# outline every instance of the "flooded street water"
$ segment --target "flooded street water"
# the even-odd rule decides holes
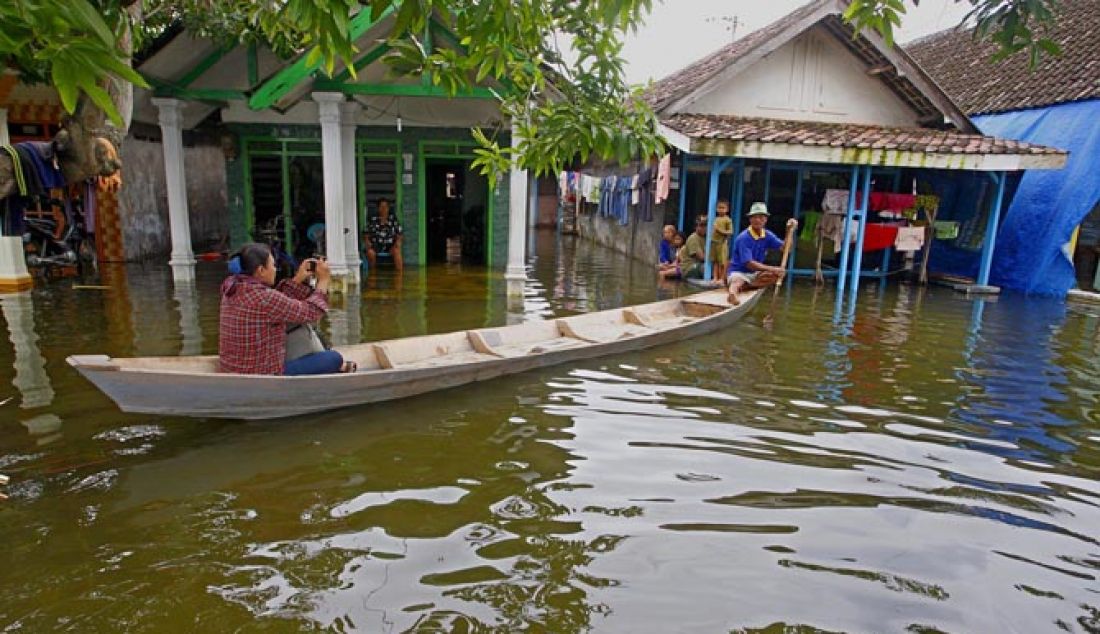
[[[2,302],[9,337],[0,346],[0,472],[12,478],[0,507],[0,631],[391,631],[706,632],[729,631],[986,632],[1100,632],[1100,316],[1053,301],[1008,296],[980,303],[943,289],[864,283],[856,311],[836,310],[834,290],[800,279],[728,331],[657,349],[542,370],[400,401],[287,420],[236,422],[124,414],[63,362],[67,354],[168,355],[216,351],[219,265],[205,265],[194,290],[175,290],[167,267],[128,266],[104,271],[105,290],[73,290],[62,281]],[[658,287],[649,268],[590,244],[539,233],[524,309],[509,311],[499,274],[441,265],[397,277],[383,270],[363,285],[362,297],[335,311],[326,330],[335,343],[446,331],[653,301],[680,292],[674,285]]]

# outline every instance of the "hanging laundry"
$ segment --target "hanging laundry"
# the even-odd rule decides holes
[[[817,234],[819,238],[829,239],[834,244],[834,252],[840,252],[842,248],[842,243],[843,229],[846,217],[842,215],[826,213],[821,218],[817,226]],[[849,231],[849,241],[855,240],[858,224],[852,221]]]
[[[655,189],[655,171],[649,167],[644,167],[638,174],[638,193],[639,217],[644,221],[649,222],[653,220],[653,209]]]
[[[899,227],[894,245],[894,248],[900,252],[912,252],[921,250],[924,244],[926,232],[926,227]]]
[[[581,174],[582,188],[582,196],[585,202],[592,203],[598,203],[600,195],[600,182],[598,178],[585,174]]]
[[[629,224],[629,209],[632,192],[631,185],[633,178],[629,176],[617,178],[615,192],[613,199],[613,215],[619,219],[620,226]]]
[[[916,196],[909,194],[901,194],[878,192],[872,192],[869,196],[869,204],[872,211],[895,211],[899,212],[911,209],[915,206],[915,202]]]
[[[611,214],[612,203],[615,191],[616,177],[610,176],[606,176],[602,178],[598,211],[601,216],[607,216]]]
[[[934,214],[938,209],[940,201],[939,197],[935,195],[919,195],[915,197],[914,206],[918,211],[922,211],[928,214]]]
[[[112,192],[116,193],[121,189],[122,181],[121,169],[122,163],[113,144],[108,140],[102,137],[95,138],[97,161],[104,165],[115,168],[109,176],[98,176],[98,182],[99,190],[105,192]]]
[[[53,146],[47,142],[22,142],[15,145],[17,149],[24,149],[31,160],[34,169],[43,188],[47,190],[65,186],[65,180],[60,169],[55,165]]]
[[[631,183],[630,187],[631,191],[631,196],[630,205],[638,205],[639,201],[639,192],[638,187],[639,179],[639,175],[635,174],[631,179]]]
[[[959,233],[959,223],[954,221],[936,221],[934,225],[934,231],[935,239],[940,240],[951,240],[957,238]]]
[[[570,173],[567,171],[562,171],[559,176],[558,184],[559,186],[559,197],[564,200],[568,194]]]
[[[88,232],[96,233],[97,209],[96,189],[93,181],[87,180],[84,185],[83,201],[84,211],[84,220]]]
[[[658,166],[654,199],[655,203],[660,204],[669,197],[670,189],[671,163],[671,155],[667,154],[660,159]]]
[[[868,223],[865,228],[864,232],[863,251],[866,252],[879,251],[893,246],[897,238],[898,228],[896,225],[877,223]]]
[[[803,241],[811,242],[815,240],[817,236],[818,225],[822,217],[821,212],[811,211],[807,211],[803,213],[802,228],[799,239]]]
[[[822,210],[827,215],[846,215],[848,207],[849,194],[849,190],[833,189],[826,190],[822,203]]]

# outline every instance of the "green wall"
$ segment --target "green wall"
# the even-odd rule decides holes
[[[405,127],[400,134],[391,126],[360,126],[357,131],[357,140],[399,141],[401,154],[412,154],[412,184],[403,183],[404,163],[400,161],[398,179],[402,194],[400,217],[404,230],[403,255],[407,263],[414,265],[418,262],[420,247],[419,221],[424,160],[426,156],[437,156],[457,152],[468,155],[475,145],[467,128],[443,128]],[[287,139],[320,141],[321,133],[320,126],[301,125],[229,124],[228,129],[238,137],[239,157],[226,163],[230,236],[234,248],[250,240],[246,188],[248,184],[246,170],[248,164],[241,139],[262,137],[271,140]],[[507,260],[508,212],[508,178],[502,178],[492,190],[492,234],[489,249],[490,261],[493,268],[504,268]],[[506,134],[501,141],[502,145],[509,142]]]

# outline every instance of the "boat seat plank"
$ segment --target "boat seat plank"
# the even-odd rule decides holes
[[[729,308],[728,297],[728,293],[724,292],[717,293],[701,293],[684,298],[680,301],[684,304],[691,304],[715,306],[723,308]],[[742,293],[738,295],[743,298],[746,294]]]

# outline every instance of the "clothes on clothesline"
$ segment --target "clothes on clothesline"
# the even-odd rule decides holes
[[[959,233],[959,223],[954,221],[936,221],[934,224],[934,231],[935,239],[940,240],[951,240],[957,238]]]
[[[926,227],[899,227],[894,245],[895,249],[900,252],[912,252],[921,250],[924,244],[926,231]]]
[[[87,181],[84,186],[83,206],[86,229],[89,233],[96,233],[97,200],[96,195],[96,184],[91,181]]]
[[[869,206],[872,211],[895,211],[900,212],[914,208],[916,196],[911,194],[904,194],[877,192],[872,192],[869,197]]]
[[[644,167],[639,172],[637,176],[636,191],[638,198],[638,209],[641,220],[648,222],[653,221],[653,207],[655,199],[656,173],[651,167]]]
[[[909,194],[901,194],[881,192],[871,192],[868,196],[868,205],[871,211],[895,211],[899,212],[913,209],[916,205],[916,196]],[[823,210],[828,214],[847,214],[850,191],[845,189],[828,189],[825,193],[822,203]],[[855,200],[857,210],[862,203],[863,192],[857,192]]]
[[[884,249],[893,247],[896,240],[899,227],[897,225],[878,223],[868,223],[865,228],[864,232],[863,251],[868,252],[879,251]]]
[[[596,204],[596,212],[601,216],[617,218],[622,225],[629,223],[629,206],[636,206],[639,219],[648,222],[653,221],[653,207],[657,194],[656,190],[659,173],[657,169],[650,167],[643,167],[633,175],[614,175],[598,177],[578,172],[563,171],[558,178],[559,195],[565,202],[575,202],[579,206],[582,201]]]
[[[846,215],[848,207],[849,194],[849,190],[833,189],[827,189],[822,200],[822,210],[827,215]]]
[[[654,201],[659,204],[669,197],[670,190],[671,168],[671,154],[667,154],[660,159],[658,164],[656,182]]]
[[[816,240],[818,225],[822,217],[821,212],[811,211],[807,211],[803,213],[802,224],[802,229],[800,233],[799,240],[804,241],[811,242]]]
[[[817,225],[817,233],[818,239],[828,239],[834,244],[834,254],[841,251],[843,243],[842,239],[845,220],[845,216],[833,213],[826,213],[820,219]],[[854,240],[856,231],[858,226],[854,221],[849,230],[849,240]]]

